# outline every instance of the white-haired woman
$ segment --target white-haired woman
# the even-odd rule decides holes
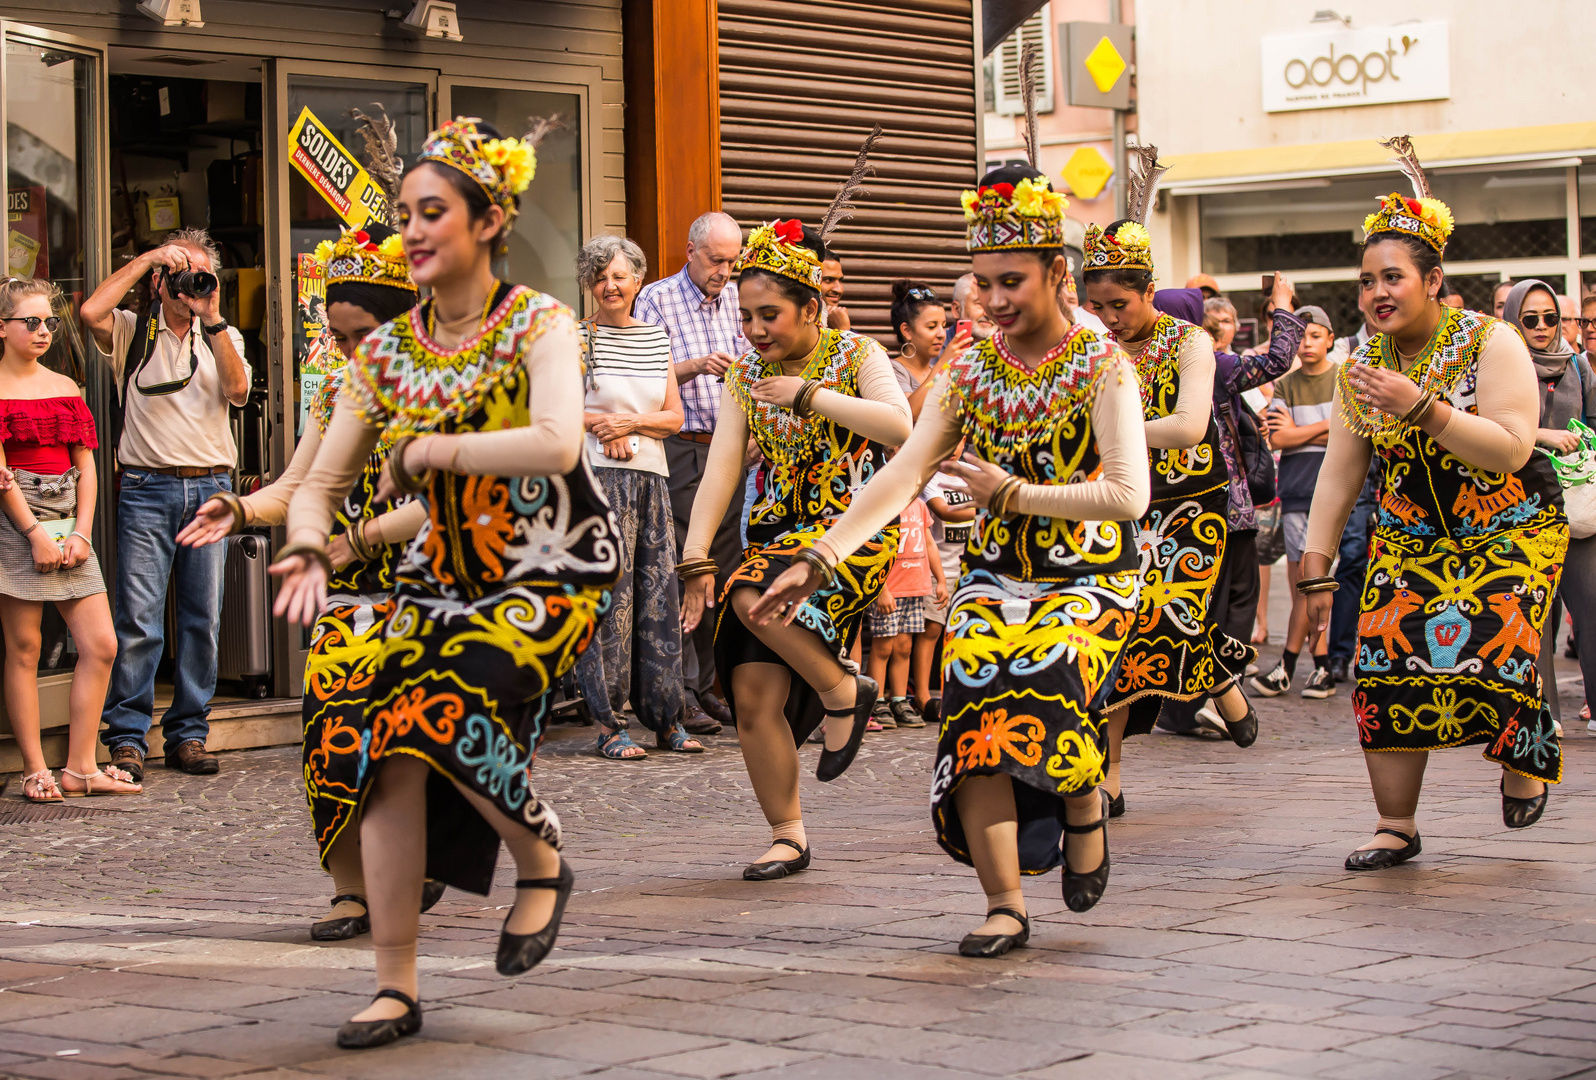
[[[669,338],[663,328],[632,317],[633,303],[646,275],[646,258],[636,243],[624,237],[601,235],[589,240],[577,257],[578,278],[595,300],[596,313],[581,324],[586,392],[584,422],[586,451],[619,525],[621,577],[613,592],[613,608],[599,629],[597,647],[588,649],[577,663],[576,676],[599,728],[597,752],[608,759],[636,759],[647,755],[627,734],[623,707],[629,698],[642,726],[655,733],[657,749],[698,754],[704,748],[682,728],[684,702],[675,541],[664,437],[680,430],[684,414],[673,372]]]

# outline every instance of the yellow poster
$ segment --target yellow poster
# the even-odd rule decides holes
[[[355,158],[308,108],[303,109],[289,134],[289,158],[292,165],[322,196],[337,212],[351,228],[358,228],[372,220],[389,225],[384,193]]]

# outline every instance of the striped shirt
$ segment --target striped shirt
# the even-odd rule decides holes
[[[585,374],[585,413],[655,413],[664,409],[667,395],[666,379],[674,378],[669,337],[661,326],[645,324],[619,328],[584,322],[581,327],[584,344]],[[670,475],[663,444],[659,439],[637,434],[634,457],[624,461],[606,456],[599,441],[589,432],[583,436],[590,463],[595,467],[628,469]]]
[[[692,280],[685,266],[680,272],[643,287],[636,301],[633,315],[641,321],[663,327],[668,335],[673,363],[680,363],[719,351],[738,358],[751,348],[741,329],[736,282],[728,282],[716,298],[708,298]],[[679,385],[684,411],[683,432],[708,433],[714,431],[723,387],[720,378],[703,373]]]

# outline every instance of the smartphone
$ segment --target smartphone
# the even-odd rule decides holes
[[[963,335],[968,336],[973,334],[973,321],[960,319],[956,323],[954,337]]]
[[[1262,276],[1262,292],[1266,298],[1273,294],[1275,283],[1276,275],[1271,273]]]

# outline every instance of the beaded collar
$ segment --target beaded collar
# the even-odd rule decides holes
[[[774,449],[781,463],[802,459],[806,456],[821,425],[831,423],[823,418],[800,417],[790,409],[755,400],[752,395],[753,384],[760,379],[783,374],[779,365],[768,363],[754,350],[738,359],[726,376],[726,384],[749,420],[750,430],[757,435],[762,447]],[[873,340],[850,332],[823,329],[815,349],[806,360],[800,379],[819,379],[822,388],[850,394],[856,391],[858,367],[873,346],[878,347]]]
[[[1077,324],[1032,370],[1011,352],[1001,332],[971,347],[948,363],[948,384],[942,403],[961,409],[966,434],[980,454],[989,459],[1022,452],[1035,442],[1052,438],[1059,426],[1091,404],[1101,383],[1099,374],[1124,354],[1113,341]]]
[[[1155,404],[1158,398],[1151,393],[1177,364],[1180,347],[1190,333],[1201,330],[1194,325],[1163,312],[1155,322],[1152,332],[1138,353],[1134,347],[1124,347],[1134,364],[1144,406]]]
[[[1388,334],[1376,334],[1357,350],[1347,363],[1342,364],[1337,376],[1337,387],[1341,396],[1344,422],[1349,429],[1383,447],[1402,441],[1411,425],[1404,425],[1398,417],[1362,402],[1357,398],[1350,380],[1353,369],[1360,363],[1403,373],[1424,392],[1434,391],[1438,396],[1447,394],[1473,366],[1489,332],[1498,320],[1476,312],[1449,308],[1444,313],[1431,339],[1415,361],[1403,372],[1394,342]]]

